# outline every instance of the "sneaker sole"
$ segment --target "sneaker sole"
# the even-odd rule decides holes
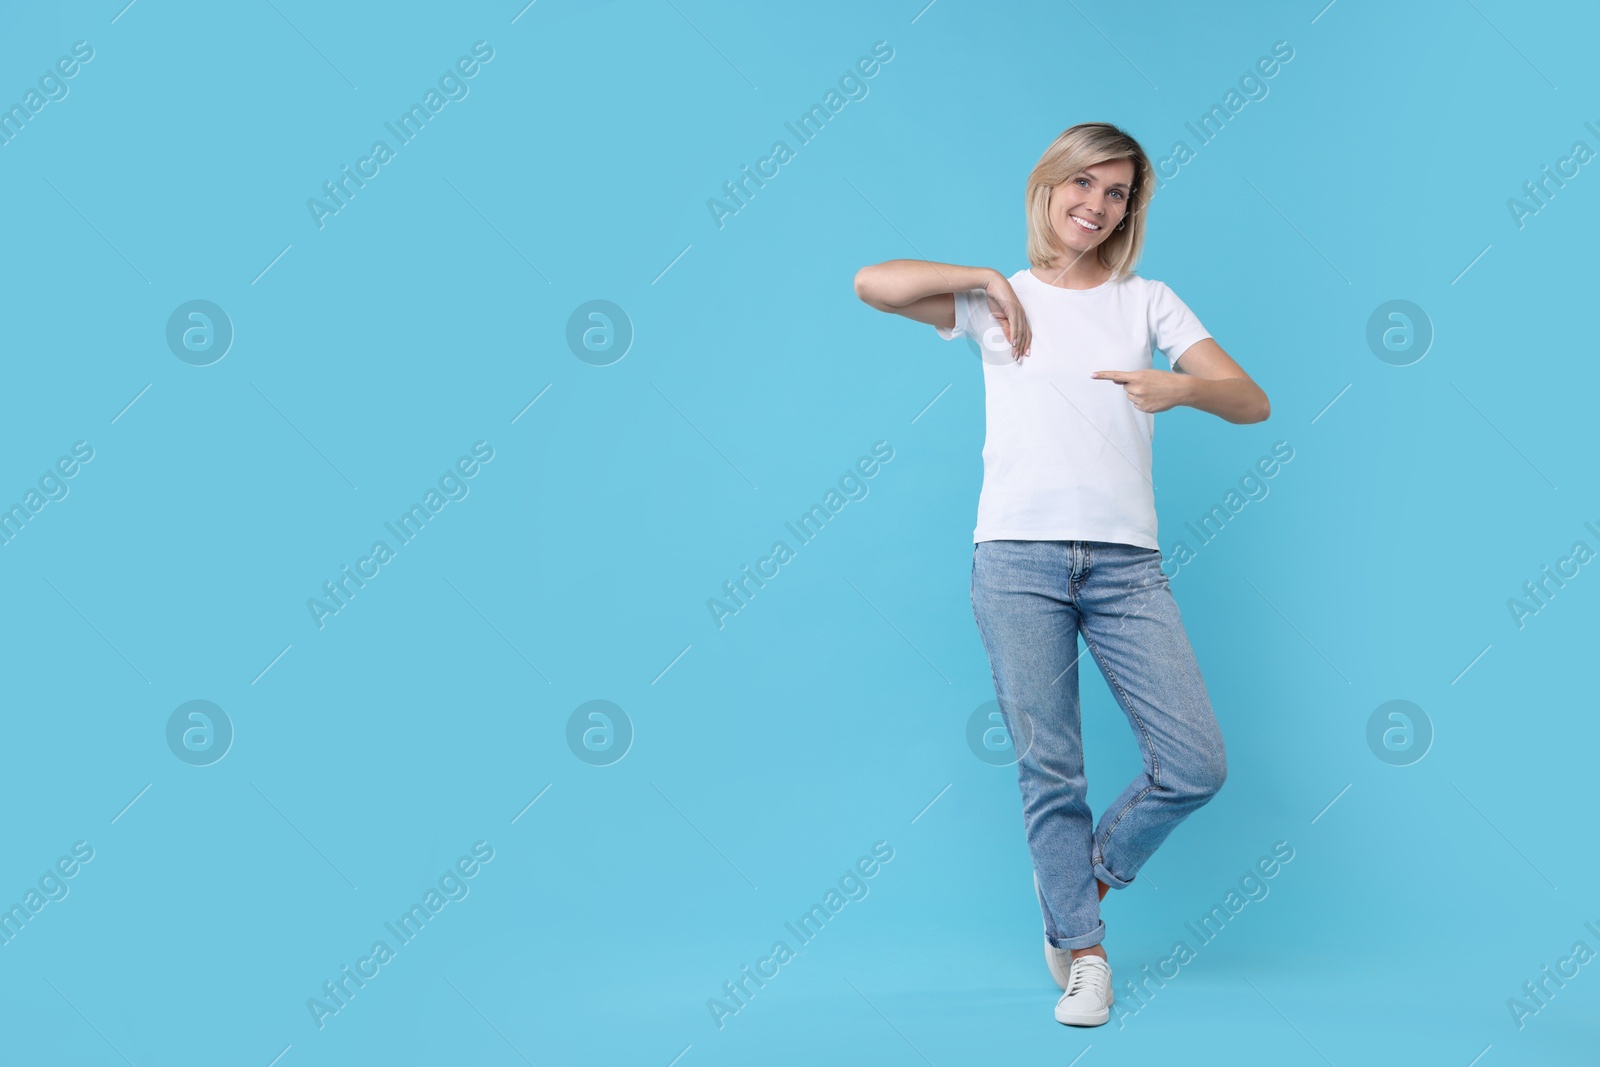
[[[1105,1024],[1109,1018],[1109,1007],[1097,1013],[1083,1013],[1069,1014],[1065,1018],[1058,1008],[1055,1014],[1056,1020],[1063,1025],[1082,1026],[1096,1026]]]

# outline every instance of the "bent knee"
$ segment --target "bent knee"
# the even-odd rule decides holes
[[[1210,800],[1220,791],[1227,778],[1227,767],[1225,758],[1220,752],[1215,755],[1196,760],[1193,764],[1186,766],[1178,786],[1178,791],[1202,802]]]
[[[1208,763],[1198,782],[1201,793],[1207,800],[1216,795],[1221,789],[1227,778],[1227,771],[1226,760],[1219,754],[1215,760]]]

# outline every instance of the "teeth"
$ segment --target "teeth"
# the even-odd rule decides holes
[[[1070,217],[1083,228],[1087,230],[1096,231],[1100,229],[1100,227],[1086,222],[1087,221],[1074,216]]]

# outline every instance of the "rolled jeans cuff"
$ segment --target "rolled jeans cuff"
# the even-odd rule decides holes
[[[1098,861],[1093,864],[1093,872],[1099,880],[1114,888],[1125,888],[1131,884],[1131,880],[1124,880],[1112,874],[1103,863]]]
[[[1098,919],[1096,928],[1089,933],[1065,938],[1052,938],[1047,933],[1047,941],[1055,948],[1064,950],[1091,947],[1101,943],[1105,936],[1105,923]]]

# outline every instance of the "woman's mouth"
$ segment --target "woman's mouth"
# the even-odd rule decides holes
[[[1083,219],[1077,216],[1069,216],[1078,226],[1086,232],[1099,232],[1100,226],[1090,223]]]

